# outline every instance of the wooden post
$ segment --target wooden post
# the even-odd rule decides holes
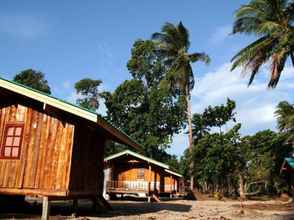
[[[42,215],[41,220],[49,220],[50,212],[50,202],[48,197],[43,197],[42,208]]]
[[[149,194],[148,199],[148,203],[151,203],[151,196]]]
[[[91,198],[92,202],[92,209],[94,212],[97,211],[98,207],[98,197],[93,197]]]
[[[171,195],[173,192],[173,179],[171,174],[170,176],[170,189]]]
[[[73,208],[72,206],[73,209],[72,216],[76,216],[78,211],[78,199],[74,199],[73,202]]]
[[[148,201],[150,204],[151,200],[151,196],[150,198],[151,194],[151,174],[152,176],[151,170],[151,166],[149,163],[149,169],[148,184]]]

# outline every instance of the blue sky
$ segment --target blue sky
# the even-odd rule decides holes
[[[242,134],[251,134],[261,129],[275,129],[274,109],[278,102],[282,100],[293,101],[293,95],[290,95],[294,87],[294,76],[292,67],[287,67],[279,85],[276,90],[266,90],[267,67],[262,70],[260,76],[252,87],[246,88],[247,79],[241,76],[240,69],[230,73],[230,59],[238,50],[255,38],[246,36],[229,36],[233,19],[233,13],[242,4],[246,3],[246,0],[219,0],[215,1],[197,0],[172,1],[168,0],[128,0],[71,1],[67,0],[61,1],[54,0],[48,1],[25,1],[7,0],[0,2],[0,74],[9,79],[16,73],[24,69],[31,68],[39,70],[45,73],[54,95],[60,98],[72,101],[74,100],[73,83],[84,77],[90,77],[103,80],[103,87],[107,90],[113,91],[123,80],[130,78],[126,65],[133,42],[138,38],[147,39],[154,32],[159,31],[161,26],[166,22],[176,23],[182,21],[189,30],[191,39],[191,51],[204,51],[212,57],[212,63],[208,66],[200,64],[193,65],[197,81],[195,88],[192,93],[193,112],[200,112],[208,105],[213,105],[223,103],[227,97],[234,98],[237,102],[238,119],[243,123]],[[187,145],[187,135],[180,134],[175,136],[170,153],[181,154]]]

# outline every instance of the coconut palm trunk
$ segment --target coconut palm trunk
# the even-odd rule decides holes
[[[193,142],[192,129],[192,118],[191,105],[191,101],[190,96],[187,96],[187,110],[188,124],[189,140],[189,146],[188,146],[191,151],[192,149]]]
[[[192,152],[193,139],[192,132],[192,119],[191,102],[191,95],[190,97],[188,86],[186,89],[187,94],[186,97],[187,107],[187,111],[188,129],[188,148],[190,152],[191,154]],[[194,182],[193,167],[194,166],[193,159],[190,165],[190,172],[191,170],[190,177],[190,189],[193,190],[194,190]]]
[[[294,66],[294,52],[291,52],[290,56],[291,56],[292,65]]]

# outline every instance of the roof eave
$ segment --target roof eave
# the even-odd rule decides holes
[[[130,150],[127,150],[120,152],[116,154],[110,156],[104,159],[105,162],[107,162],[114,159],[118,158],[124,155],[131,155],[138,158],[143,160],[149,163],[151,163],[157,166],[161,167],[165,169],[169,169],[169,165],[167,165],[158,161],[155,160],[139,154],[134,152]]]

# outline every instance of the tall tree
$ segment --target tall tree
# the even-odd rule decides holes
[[[189,144],[188,148],[192,149],[193,142],[192,127],[191,97],[191,91],[194,87],[195,82],[193,70],[191,64],[198,61],[201,61],[205,63],[209,63],[210,59],[208,55],[204,53],[189,53],[190,41],[189,36],[189,32],[181,22],[177,25],[167,23],[163,26],[160,33],[154,33],[151,38],[157,42],[158,42],[159,53],[161,53],[165,58],[165,63],[169,68],[161,83],[162,86],[172,91],[180,91],[186,97],[188,129],[189,137]],[[193,176],[191,176],[190,185],[192,191],[194,187],[194,181]]]
[[[247,4],[242,6],[235,12],[235,20],[233,28],[233,34],[237,34],[237,33],[257,36],[259,38],[237,53],[232,59],[233,64],[232,66],[232,70],[238,67],[242,67],[245,72],[249,70],[251,77],[250,75],[249,85],[251,85],[256,75],[259,71],[262,65],[268,62],[270,63],[270,75],[271,75],[268,86],[274,88],[278,83],[288,57],[290,57],[294,66],[294,28],[293,24],[294,20],[294,4],[292,0],[252,0]]]
[[[114,92],[104,94],[108,117],[111,122],[123,130],[139,142],[143,146],[144,154],[155,159],[164,161],[173,160],[173,158],[168,156],[165,151],[169,146],[173,135],[179,132],[183,126],[185,121],[185,103],[184,96],[178,93],[171,93],[165,89],[159,86],[161,80],[166,72],[166,67],[163,61],[163,58],[156,50],[154,42],[150,40],[137,40],[133,46],[131,56],[127,65],[132,76],[131,80],[127,80],[117,87]]]
[[[100,80],[94,80],[89,78],[85,78],[75,83],[75,87],[77,95],[80,96],[77,100],[77,104],[81,106],[90,110],[95,111],[99,108],[99,101],[100,97],[99,86],[101,85],[102,81]]]
[[[44,74],[42,72],[31,69],[27,69],[25,70],[24,70],[14,76],[13,81],[17,82],[30,87],[32,88],[48,94],[51,94],[51,92],[48,82],[45,78]]]
[[[190,93],[193,88],[195,83],[193,70],[191,64],[195,62],[201,61],[205,63],[209,63],[210,59],[208,55],[204,53],[195,52],[193,53],[189,53],[190,44],[189,33],[181,21],[178,25],[167,23],[163,26],[160,33],[155,33],[152,35],[152,39],[158,42],[159,52],[166,58],[165,62],[169,67],[168,71],[162,81],[162,85],[168,88],[173,91],[179,91],[186,96],[187,108],[187,113],[189,136],[189,148],[191,148],[193,143],[192,132],[192,124],[191,101],[191,95]]]

